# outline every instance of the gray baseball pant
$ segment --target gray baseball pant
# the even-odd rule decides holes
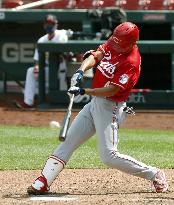
[[[82,144],[96,133],[98,139],[99,147],[99,151],[102,162],[110,167],[115,168],[126,173],[140,177],[149,180],[154,180],[155,174],[157,173],[157,169],[154,167],[148,166],[144,163],[140,162],[129,156],[119,153],[117,149],[118,139],[118,126],[122,123],[125,118],[126,114],[122,109],[126,106],[126,102],[115,102],[108,100],[104,98],[97,97],[93,97],[91,101],[81,110],[72,123],[68,131],[66,140],[59,145],[53,154],[62,160],[67,162],[75,150]],[[115,117],[116,123],[112,123]],[[115,115],[113,114],[115,111]]]

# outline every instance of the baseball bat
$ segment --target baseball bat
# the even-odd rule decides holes
[[[75,94],[71,95],[69,104],[68,109],[64,117],[63,124],[62,122],[62,127],[60,131],[59,138],[60,141],[65,141],[66,137],[70,122],[72,107],[73,105],[74,95]]]

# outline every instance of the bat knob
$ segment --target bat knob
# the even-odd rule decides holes
[[[61,142],[65,141],[65,137],[61,136],[59,136],[59,141],[61,141]]]

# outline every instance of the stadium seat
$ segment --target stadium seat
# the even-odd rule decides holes
[[[146,3],[147,0],[132,0],[134,1],[126,0],[117,0],[116,2],[116,6],[117,6],[123,9],[128,10],[141,10],[145,9]]]
[[[115,7],[116,5],[116,0],[106,0],[108,1],[104,0],[99,0],[101,1],[95,1],[98,2],[98,7],[101,8],[111,7]]]
[[[41,7],[44,9],[64,9],[68,8],[68,6],[69,0],[62,0],[60,1],[54,2],[46,4]]]
[[[15,8],[15,7],[23,5],[23,1],[21,0],[4,0],[2,3],[2,8]]]
[[[110,7],[114,7],[115,5],[116,0],[80,0],[78,4],[78,8],[81,9],[90,9],[101,8]]]
[[[83,9],[87,9],[102,8],[111,7],[115,7],[116,5],[117,0],[79,0],[77,8]]]
[[[170,10],[174,10],[174,0],[167,0],[168,4],[168,9]]]
[[[168,9],[168,4],[166,0],[157,0],[153,1],[155,0],[150,0],[147,4],[147,9],[150,10],[163,10]]]
[[[80,9],[90,9],[95,8],[95,1],[93,0],[80,0],[77,7]]]

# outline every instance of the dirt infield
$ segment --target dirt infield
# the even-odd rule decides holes
[[[151,192],[150,187],[151,187],[149,182],[139,178],[133,177],[115,170],[113,169],[94,169],[96,170],[90,169],[80,169],[71,170],[65,169],[59,176],[55,181],[51,189],[52,193],[46,197],[51,201],[44,201],[47,199],[42,197],[33,198],[29,197],[26,193],[26,187],[30,185],[35,177],[37,177],[40,171],[12,171],[0,172],[0,179],[1,183],[0,192],[0,204],[5,205],[10,205],[14,204],[18,205],[23,204],[27,205],[40,204],[62,204],[71,205],[69,204],[78,205],[144,205],[148,204],[153,205],[174,205],[174,174],[173,170],[165,170],[170,184],[170,192],[166,193],[159,194]],[[37,201],[32,201],[33,199],[37,199]],[[41,201],[39,200],[44,199]]]
[[[34,171],[0,171],[0,205],[23,204],[58,204],[91,205],[95,204],[116,205],[143,205],[147,204],[154,205],[174,205],[174,169],[165,170],[169,183],[169,192],[161,194],[153,193],[150,189],[150,182],[144,180],[139,178],[130,176],[113,169],[65,169],[55,181],[51,189],[51,194],[46,197],[48,198],[40,197],[29,198],[26,193],[26,189],[40,173],[40,170]],[[0,106],[0,124],[17,125],[42,126],[47,126],[51,120],[62,121],[64,112],[56,111],[43,112],[35,111],[20,111],[12,106],[10,97],[6,96],[6,98],[1,99]],[[164,112],[139,112],[134,116],[129,116],[122,127],[127,128],[137,128],[163,130],[163,129],[170,130],[174,130],[174,112],[162,111]],[[73,112],[73,118],[77,113],[78,112]]]
[[[17,96],[9,95],[1,95],[0,98],[0,124],[24,125],[33,126],[48,126],[49,122],[53,120],[61,122],[63,120],[64,112],[59,110],[55,111],[45,111],[47,112],[40,111],[34,110],[36,111],[22,111],[14,107],[13,103],[12,102],[15,98]],[[159,110],[154,111],[150,110],[146,112],[147,111],[138,111],[134,110],[136,111],[136,115],[134,116],[128,116],[122,126],[124,128],[130,128],[135,129],[133,128],[145,129],[166,130],[174,130],[174,110],[165,110],[161,111]],[[72,119],[77,113],[77,111],[72,113]]]

